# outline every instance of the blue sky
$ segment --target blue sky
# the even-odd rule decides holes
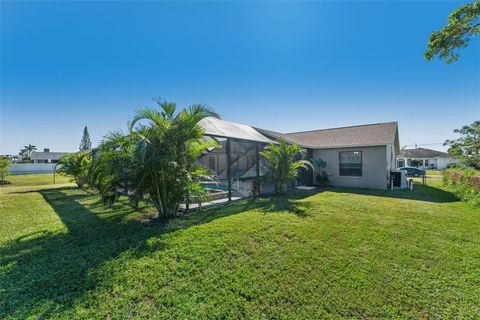
[[[456,64],[447,66],[439,61],[428,63],[422,58],[429,32],[444,25],[449,12],[462,2],[133,2],[9,2],[1,1],[1,74],[0,153],[16,154],[22,146],[31,143],[39,148],[50,147],[52,151],[73,151],[78,149],[84,125],[88,126],[94,145],[110,130],[126,127],[126,122],[136,108],[154,105],[151,99],[158,95],[183,106],[195,103],[204,103],[214,108],[226,119],[283,132],[307,130],[398,120],[400,127],[400,141],[403,146],[417,144],[439,149],[443,146],[436,144],[454,136],[452,130],[480,118],[480,39],[474,39]]]

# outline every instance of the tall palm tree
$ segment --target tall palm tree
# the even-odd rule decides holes
[[[24,146],[24,149],[22,149],[26,151],[26,153],[27,157],[30,158],[32,153],[32,152],[37,150],[36,146],[29,144],[28,146]]]
[[[197,178],[206,173],[195,162],[202,151],[209,147],[213,144],[204,139],[204,130],[199,126],[198,122],[206,117],[219,117],[216,113],[203,105],[194,105],[177,112],[176,104],[157,99],[156,101],[161,110],[146,108],[137,111],[130,122],[128,135],[121,132],[111,132],[100,145],[100,152],[115,152],[127,155],[129,166],[120,170],[125,173],[134,194],[141,199],[147,198],[157,210],[158,216],[165,218],[170,218],[176,216],[179,206],[191,190],[199,190]]]

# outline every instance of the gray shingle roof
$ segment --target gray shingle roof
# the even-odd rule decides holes
[[[400,152],[399,156],[409,158],[430,158],[443,157],[447,157],[448,153],[443,152],[435,150],[423,148],[418,148],[414,149],[402,149]]]
[[[285,139],[285,134],[284,134],[277,132],[269,130],[259,128],[255,127],[253,128],[265,136],[271,139],[275,139],[276,140],[280,138],[280,137],[284,137]]]
[[[321,148],[334,148],[339,147],[362,146],[384,145],[391,144],[397,144],[397,122],[390,122],[388,123],[380,123],[354,126],[310,131],[298,132],[283,134],[269,130],[259,129],[264,135],[282,137],[288,141],[304,147],[316,149]]]
[[[67,154],[70,154],[67,152],[37,152],[33,151],[31,155],[31,160],[58,160],[62,157]]]

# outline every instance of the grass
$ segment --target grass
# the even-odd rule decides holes
[[[425,170],[427,175],[432,176],[442,176],[442,170],[432,170],[428,169],[426,170]]]
[[[163,224],[143,225],[136,221],[148,208],[135,210],[123,202],[109,208],[99,204],[98,197],[70,186],[0,187],[0,319],[46,318],[69,319],[254,318],[313,319],[328,318],[480,318],[480,213],[441,188],[417,185],[416,191],[383,191],[337,188],[318,193],[294,193],[288,198],[266,198],[255,202],[241,201],[217,210],[204,212]]]
[[[10,182],[9,186],[28,186],[49,185],[53,185],[53,176],[52,172],[47,174],[38,174],[16,175],[10,175],[6,177],[6,180]],[[56,173],[55,178],[55,184],[64,184],[70,182],[70,178]]]

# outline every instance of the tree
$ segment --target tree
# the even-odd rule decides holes
[[[19,152],[19,156],[21,160],[23,160],[27,159],[28,155],[27,157],[27,153],[26,149],[21,149]]]
[[[323,185],[327,184],[329,181],[328,174],[325,170],[327,164],[324,160],[319,158],[320,159],[311,159],[310,161],[317,169],[317,173],[315,178],[316,182],[317,183]]]
[[[60,159],[59,164],[57,171],[62,174],[71,176],[74,180],[79,188],[83,187],[89,182],[92,164],[92,159],[91,152],[87,151],[82,151],[84,152],[79,152],[65,155]]]
[[[91,148],[91,142],[87,127],[86,125],[83,132],[83,135],[79,148],[80,151],[90,150]]]
[[[303,160],[296,160],[301,148],[297,144],[288,145],[284,139],[280,139],[278,144],[270,144],[261,154],[266,160],[268,169],[267,178],[274,183],[277,192],[283,195],[286,193],[288,184],[294,180],[298,173],[298,170],[303,167],[311,167],[310,162]]]
[[[454,132],[462,135],[460,138],[452,140],[446,140],[444,145],[449,145],[450,147],[448,151],[453,157],[460,160],[464,165],[478,169],[480,169],[480,121],[475,121],[470,125],[466,125],[459,129],[455,129]]]
[[[93,179],[98,182],[102,180],[108,182],[102,187],[109,192],[117,192],[119,186],[124,185],[136,200],[147,200],[156,208],[157,216],[167,219],[177,215],[180,204],[192,195],[201,195],[204,190],[200,185],[199,180],[207,174],[206,170],[199,166],[196,162],[201,153],[212,145],[213,141],[204,139],[204,131],[199,125],[199,121],[209,116],[218,117],[216,113],[202,105],[194,105],[177,112],[176,104],[156,99],[160,111],[150,108],[138,110],[134,115],[127,134],[120,131],[113,132],[106,136],[99,149],[101,161],[94,160],[94,175],[101,178]],[[122,163],[114,167],[113,163]]]
[[[7,157],[4,157],[0,156],[0,184],[3,185],[5,184],[5,178],[9,173],[9,168],[11,164],[11,160]]]
[[[480,31],[480,1],[476,1],[469,4],[465,4],[452,12],[448,17],[448,24],[440,29],[439,31],[433,31],[429,38],[427,48],[424,54],[425,58],[430,61],[436,56],[438,56],[440,60],[444,59],[446,64],[452,63],[458,60],[460,54],[457,52],[461,49],[467,47],[472,37],[476,36]]]
[[[23,159],[27,159],[28,161],[31,157],[32,152],[37,150],[36,146],[29,144],[28,146],[24,146],[24,148],[20,150],[20,154],[22,158]]]
[[[133,155],[133,146],[128,136],[123,135],[120,131],[116,133],[111,133],[106,139],[105,143],[100,144],[99,150],[94,157],[91,180],[92,186],[97,189],[102,199],[105,204],[112,204],[118,199],[121,194],[129,194],[136,207],[140,200],[139,193],[129,192],[135,189],[135,184],[137,175]],[[109,145],[108,141],[116,141],[116,146]],[[124,136],[123,143],[119,138]]]

